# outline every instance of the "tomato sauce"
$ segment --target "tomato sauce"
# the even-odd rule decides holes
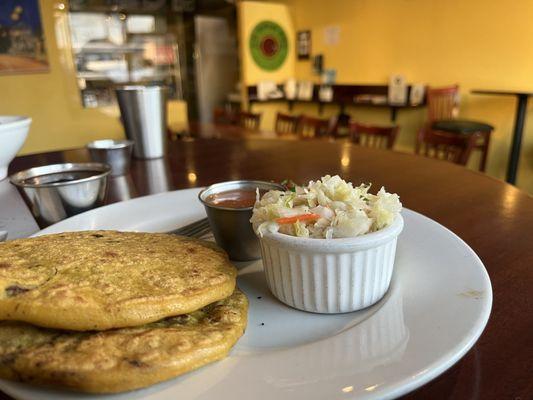
[[[256,199],[256,189],[237,189],[235,190],[230,190],[217,193],[209,195],[205,200],[206,202],[215,206],[238,209],[243,208],[249,208],[254,206]],[[260,197],[267,191],[260,191]]]

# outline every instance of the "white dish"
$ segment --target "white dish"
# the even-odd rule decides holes
[[[396,217],[391,225],[378,231],[351,238],[323,239],[297,237],[276,232],[266,232],[260,237],[261,251],[266,280],[273,295],[285,304],[304,311],[331,314],[357,311],[368,307],[381,300],[389,288],[392,276],[398,236],[403,228],[404,223],[401,215]]]
[[[31,118],[20,116],[0,116],[0,180],[4,179],[7,175],[7,169],[9,164],[14,158],[24,143],[28,134],[31,122]]]
[[[73,399],[218,399],[222,400],[249,399],[309,400],[316,399],[390,399],[412,391],[447,370],[470,349],[484,329],[490,314],[492,293],[489,277],[479,258],[460,238],[434,221],[410,210],[404,210],[405,229],[398,241],[395,270],[390,290],[379,303],[364,310],[348,314],[320,315],[299,311],[283,305],[270,294],[263,277],[261,262],[244,263],[239,275],[239,285],[250,299],[249,323],[246,333],[226,359],[175,379],[142,390],[111,396],[93,396],[43,389],[1,380],[0,389],[17,398],[30,400]],[[43,234],[73,230],[108,229],[166,231],[191,222],[205,215],[202,205],[197,201],[198,188],[140,198],[92,210],[63,221],[38,233]]]

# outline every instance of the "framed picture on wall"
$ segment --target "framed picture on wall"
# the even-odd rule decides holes
[[[45,46],[45,42],[38,0],[0,0],[0,74],[7,74],[42,72],[48,71],[48,64]]]
[[[302,31],[297,31],[297,55],[299,60],[306,60],[310,58],[311,50],[311,30],[306,30]]]
[[[249,47],[252,58],[257,66],[262,69],[268,71],[273,71],[279,69],[283,64],[287,58],[289,46],[287,36],[282,26],[274,21],[265,20],[258,23],[253,29],[250,34]]]

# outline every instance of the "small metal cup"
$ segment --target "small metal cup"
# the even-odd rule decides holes
[[[217,244],[227,252],[231,260],[238,261],[248,261],[261,258],[260,246],[259,241],[253,230],[250,220],[252,213],[253,207],[243,208],[231,208],[223,207],[211,204],[206,201],[209,196],[213,194],[227,191],[241,189],[254,190],[258,188],[261,190],[284,190],[283,186],[273,183],[261,181],[252,181],[243,180],[239,181],[229,181],[212,185],[199,193],[199,200],[204,204],[211,228],[213,232]]]
[[[111,170],[110,166],[100,163],[69,163],[65,164],[56,164],[28,169],[11,175],[9,179],[18,189],[32,213],[39,227],[44,228],[72,216],[102,205],[105,198],[108,176]]]
[[[111,175],[114,176],[126,175],[129,170],[133,146],[133,141],[127,140],[108,140],[99,140],[88,143],[86,146],[90,154],[92,161],[107,164],[111,167]]]

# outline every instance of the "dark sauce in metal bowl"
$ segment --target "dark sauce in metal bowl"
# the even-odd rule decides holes
[[[101,171],[85,171],[67,171],[55,173],[45,174],[27,178],[20,182],[24,185],[43,185],[69,182],[83,179],[88,178],[92,176],[101,174]]]
[[[254,206],[256,199],[256,189],[237,189],[233,190],[224,191],[212,194],[208,196],[205,200],[206,203],[219,207],[240,209],[243,208],[249,208]],[[266,190],[259,190],[260,197],[266,192]]]

